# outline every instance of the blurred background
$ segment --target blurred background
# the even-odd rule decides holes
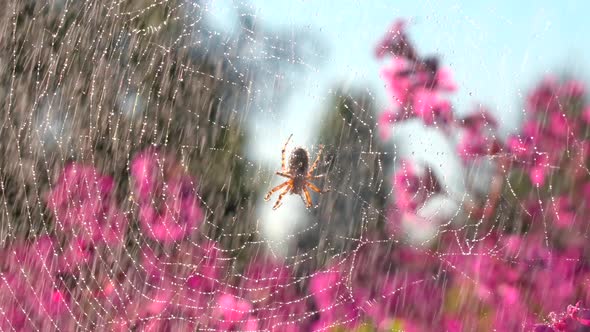
[[[0,330],[58,330],[467,331],[582,331],[590,328],[588,245],[587,207],[590,203],[587,138],[590,121],[587,93],[590,24],[584,17],[590,6],[580,1],[483,4],[457,1],[393,2],[324,1],[320,3],[263,1],[131,0],[114,1],[9,0],[0,20]],[[311,192],[312,208],[306,208],[303,195],[286,191],[279,209],[272,209],[281,191],[264,201],[267,191],[289,179],[274,174],[281,169],[281,150],[292,133],[285,157],[297,146],[307,149],[311,163],[324,145],[312,182],[324,193]]]

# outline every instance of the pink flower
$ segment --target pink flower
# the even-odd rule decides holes
[[[582,119],[587,125],[590,124],[590,106],[587,106],[583,109],[582,114]]]
[[[124,290],[123,286],[125,282],[125,277],[110,278],[106,277],[98,280],[98,288],[88,295],[93,296],[96,300],[100,301],[103,308],[109,309],[114,311],[121,312],[129,304],[129,300],[133,298]]]
[[[171,184],[170,187],[165,188],[167,192],[163,205],[158,209],[148,205],[141,205],[139,215],[143,231],[150,237],[158,241],[165,243],[169,243],[181,240],[195,228],[197,224],[201,222],[203,215],[196,201],[181,197],[181,184]]]
[[[327,271],[323,272],[320,272],[313,276],[310,281],[309,288],[314,297],[316,303],[319,309],[327,309],[331,307],[335,299],[335,294],[337,294],[339,288],[344,286],[340,284],[340,273],[337,271]]]
[[[558,160],[563,149],[561,144],[566,142],[566,140],[554,138],[541,131],[537,122],[533,120],[528,120],[523,127],[521,137],[512,137],[508,139],[506,146],[517,158],[524,170],[528,172],[531,181],[534,186],[539,187],[545,183],[545,178],[549,169],[551,160]]]
[[[233,322],[238,321],[247,316],[251,309],[251,304],[244,300],[236,298],[235,296],[228,294],[223,294],[218,298],[217,302],[220,315],[225,320]]]
[[[343,273],[350,271],[351,275],[342,277],[346,281],[347,289],[351,289],[354,307],[359,309],[365,319],[370,319],[374,326],[378,326],[390,330],[393,318],[398,322],[401,318],[416,321],[429,322],[438,327],[443,323],[436,318],[441,307],[443,291],[440,284],[432,279],[432,273],[429,269],[437,265],[439,261],[423,251],[402,245],[393,249],[385,243],[381,245],[375,243],[361,248],[356,252],[354,264],[351,268],[345,267],[341,269]],[[373,238],[370,234],[368,240]],[[342,296],[337,299],[346,298]]]
[[[512,152],[515,156],[520,157],[529,157],[532,152],[532,145],[530,140],[516,136],[512,136],[507,139],[506,145],[510,152]]]
[[[313,323],[311,331],[324,331],[340,325],[351,327],[355,325],[359,315],[357,307],[354,303],[352,295],[348,293],[344,281],[340,272],[333,268],[316,273],[311,279],[308,287],[314,299],[319,315],[319,320]]]
[[[409,41],[405,33],[405,26],[406,22],[403,20],[396,20],[393,24],[381,41],[380,41],[375,50],[375,54],[377,58],[381,58],[388,53],[397,57],[403,57],[414,60],[417,59],[416,53]]]
[[[435,75],[436,87],[439,91],[451,92],[455,92],[457,90],[457,86],[452,77],[452,74],[449,68],[439,68]]]
[[[464,328],[462,323],[460,319],[456,318],[448,318],[446,319],[445,320],[445,325],[446,331],[451,332],[457,332],[464,331]]]
[[[79,201],[82,203],[91,202],[108,199],[111,194],[113,187],[113,178],[101,175],[92,167],[75,163],[71,163],[64,168],[57,182],[48,196],[48,200],[56,211],[67,220],[68,215],[66,213],[72,201]]]
[[[16,245],[14,249],[17,255],[6,255],[6,258],[14,258],[16,262],[11,262],[11,265],[15,266],[19,266],[23,265],[28,268],[33,269],[43,269],[48,268],[51,272],[55,265],[55,259],[58,253],[58,247],[54,238],[47,235],[39,236],[33,243],[27,243],[27,242]]]
[[[562,196],[554,199],[552,203],[550,203],[550,208],[554,215],[554,224],[559,228],[571,227],[575,220],[576,216],[575,207],[568,197]]]
[[[57,182],[47,197],[48,203],[56,217],[59,230],[66,232],[73,230],[80,230],[81,238],[90,243],[105,243],[111,245],[117,245],[123,242],[123,238],[127,228],[127,219],[118,209],[111,194],[113,190],[114,182],[111,177],[101,175],[92,167],[74,163],[65,167]]]
[[[385,40],[381,42],[377,48],[377,56],[381,57],[388,51],[394,55],[390,66],[382,69],[380,74],[386,83],[386,87],[391,97],[396,110],[384,112],[379,121],[382,138],[387,139],[390,133],[390,125],[398,121],[416,117],[420,118],[426,125],[442,125],[446,127],[453,119],[452,108],[450,102],[441,98],[439,94],[443,92],[451,92],[456,91],[457,87],[448,68],[440,68],[438,57],[428,57],[420,58],[409,44],[403,31],[404,21],[397,21],[390,31]]]
[[[413,212],[424,203],[431,194],[440,192],[441,188],[432,170],[428,167],[424,168],[407,160],[402,160],[399,168],[394,175],[393,180],[396,204],[399,209],[405,212]]]
[[[487,136],[481,131],[468,130],[463,133],[457,148],[458,153],[462,158],[465,161],[471,160],[477,157],[496,154],[501,150],[500,146],[496,139]]]
[[[486,109],[480,106],[476,111],[469,114],[461,119],[461,124],[465,129],[470,130],[476,131],[486,129],[484,128],[489,128],[494,130],[497,129],[498,124],[494,116]]]
[[[249,302],[226,293],[218,297],[216,312],[221,321],[218,328],[222,330],[229,330],[234,329],[250,331],[254,331],[258,330],[258,320],[251,314],[252,306]]]
[[[198,258],[197,262],[191,264],[196,265],[194,270],[192,270],[187,279],[187,286],[191,291],[204,292],[213,292],[217,289],[224,272],[227,267],[228,258],[224,256],[222,252],[218,248],[216,243],[212,242],[205,242],[196,248],[193,246],[190,251],[186,250],[187,254],[190,254],[191,259]]]
[[[214,297],[215,293],[226,286],[223,278],[227,273],[227,266],[229,259],[223,255],[213,242],[197,243],[187,241],[179,243],[173,253],[158,252],[149,246],[144,246],[140,252],[140,264],[137,264],[138,272],[145,284],[150,286],[150,299],[160,295],[160,300],[143,304],[143,306],[150,307],[152,311],[161,311],[167,308],[177,315],[183,315],[189,317],[198,317],[211,314],[210,306],[217,301]],[[161,309],[157,309],[159,305],[164,305]]]
[[[590,327],[590,309],[584,309],[579,307],[579,302],[574,309],[570,309],[570,313],[573,318],[576,319],[579,324],[586,327]]]
[[[585,182],[581,187],[580,193],[583,199],[583,204],[586,209],[590,209],[590,182]]]
[[[520,302],[520,294],[519,289],[514,286],[507,284],[502,284],[497,287],[498,294],[501,298],[504,305],[510,306],[515,305]]]
[[[12,303],[5,297],[0,305],[0,312],[3,312],[0,316],[0,330],[5,331],[13,330],[20,331],[30,331],[34,330],[34,327],[28,325],[30,324],[27,320],[27,314],[23,312],[19,307],[17,303]]]
[[[133,158],[130,164],[130,173],[134,181],[134,186],[136,190],[136,195],[142,202],[150,200],[153,193],[157,189],[158,183],[158,177],[160,170],[164,168],[164,161],[162,158],[158,159],[158,152],[153,149],[147,149]]]
[[[70,297],[68,292],[55,287],[51,276],[42,269],[30,271],[30,275],[23,271],[10,275],[5,279],[6,283],[0,285],[0,289],[7,287],[11,290],[12,298],[21,303],[17,306],[21,308],[26,308],[28,316],[43,320],[49,320],[59,318],[67,321],[65,314],[70,306]]]
[[[446,124],[451,122],[453,117],[452,113],[451,104],[446,100],[440,99],[435,92],[424,89],[420,89],[415,93],[413,106],[413,110],[417,117],[423,120],[426,125],[438,124]]]
[[[308,314],[307,302],[297,288],[297,280],[288,266],[269,257],[253,258],[244,270],[242,278],[239,284],[240,292],[243,298],[251,302],[256,312],[256,317],[259,323],[258,329],[262,330],[294,332],[299,331],[304,331],[307,323],[311,318]]]
[[[139,212],[140,224],[144,233],[155,240],[165,243],[171,243],[181,240],[194,230],[202,222],[203,214],[198,202],[198,196],[193,186],[194,180],[183,173],[179,166],[153,149],[149,149],[133,159],[131,163],[131,174],[133,178],[137,197],[140,205]]]
[[[415,83],[412,78],[413,78],[410,65],[405,59],[394,59],[392,62],[390,67],[386,67],[381,70],[381,75],[385,82],[393,102],[397,106],[403,106],[407,104],[410,99],[412,91],[413,92]]]
[[[584,83],[580,81],[576,80],[569,80],[562,84],[561,88],[560,86],[560,91],[563,96],[567,99],[569,99],[573,98],[578,99],[583,97],[585,93],[585,90]]]
[[[502,145],[496,137],[497,122],[493,116],[484,108],[480,108],[475,112],[461,119],[461,125],[464,130],[457,147],[458,153],[464,161],[468,161],[480,157],[487,155],[494,155],[498,153],[502,150]],[[508,139],[509,149],[516,150],[521,153],[526,154],[529,147],[527,146],[517,138],[513,137]]]
[[[563,113],[554,112],[549,115],[549,129],[551,133],[555,136],[559,138],[563,138],[567,137],[570,133],[575,132],[575,128],[572,128],[572,124],[570,124],[568,120]]]
[[[546,77],[529,95],[527,101],[527,110],[534,113],[543,113],[549,110],[553,110],[558,105],[557,96],[557,91],[558,87],[557,83],[555,79],[551,77]]]
[[[145,298],[140,308],[140,317],[146,317],[162,315],[167,311],[171,311],[173,307],[173,299],[175,291],[175,287],[171,284],[169,284],[165,281],[150,291],[149,296]]]
[[[379,133],[382,139],[382,140],[386,140],[391,136],[392,126],[399,121],[407,117],[407,113],[398,109],[394,110],[385,110],[379,117],[378,123],[379,127]]]
[[[273,301],[278,300],[286,302],[295,299],[296,290],[293,288],[295,280],[288,267],[268,258],[265,259],[253,259],[247,266],[244,271],[244,277],[240,284],[245,297],[256,303],[261,304],[267,303],[271,305]]]
[[[192,274],[186,279],[186,285],[190,290],[194,290],[200,292],[212,292],[215,290],[215,286],[219,281],[221,267],[214,264],[204,264],[198,267],[198,271],[196,271]]]
[[[94,257],[94,252],[93,248],[83,241],[78,240],[76,241],[71,241],[66,247],[63,252],[58,263],[60,272],[67,272],[71,273],[75,271],[78,267],[87,263]]]
[[[553,313],[550,315],[553,321],[552,323],[543,325],[536,325],[534,332],[581,332],[590,330],[590,310],[586,309],[580,307],[579,301],[575,306],[569,305],[566,312],[560,315]]]
[[[532,184],[537,187],[538,187],[542,186],[545,182],[546,172],[547,171],[545,166],[541,165],[530,168],[529,175]]]

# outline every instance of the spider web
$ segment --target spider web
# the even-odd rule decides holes
[[[176,0],[80,1],[11,1],[0,17],[1,120],[0,203],[0,330],[177,330],[292,331],[387,330],[418,331],[525,330],[589,296],[585,214],[587,189],[586,125],[570,123],[567,117],[586,117],[583,84],[570,78],[546,80],[522,97],[520,117],[543,125],[506,130],[505,115],[479,105],[461,113],[451,78],[436,77],[448,66],[436,48],[414,41],[411,30],[430,22],[400,22],[373,35],[368,27],[361,47],[378,48],[369,71],[325,83],[316,81],[323,68],[341,56],[325,36],[308,27],[310,18],[271,26],[253,3]],[[278,210],[261,198],[280,181],[281,146],[293,132],[288,151],[302,145],[314,160],[321,143],[325,148],[313,183],[326,192],[312,195],[314,207],[308,210],[298,195],[286,195]],[[443,99],[452,101],[451,116],[439,105],[418,111],[428,95],[410,105],[389,94],[392,84],[415,79],[422,90],[446,90]],[[378,82],[380,65],[385,86],[362,82]],[[400,59],[406,60],[402,71],[392,69]],[[439,80],[424,84],[422,75]]]

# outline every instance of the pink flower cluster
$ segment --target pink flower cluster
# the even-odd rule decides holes
[[[400,166],[394,175],[393,185],[394,189],[397,208],[405,212],[415,213],[416,209],[423,205],[432,194],[441,192],[442,189],[433,172],[429,167],[425,167],[409,160],[405,159],[401,161]]]
[[[148,247],[142,248],[140,258],[126,281],[110,279],[106,282],[113,287],[103,287],[105,297],[116,298],[114,289],[119,289],[118,293],[124,296],[117,314],[109,328],[135,329],[159,331],[171,330],[191,331],[199,328],[220,331],[305,331],[309,323],[307,302],[297,289],[295,280],[288,268],[269,259],[256,259],[248,263],[243,273],[234,276],[235,282],[231,282],[231,261],[227,254],[212,241],[198,243],[183,241],[174,253],[157,252]],[[135,285],[124,290],[126,283]]]
[[[312,331],[323,331],[328,330],[337,326],[344,326],[352,328],[359,322],[360,314],[350,291],[346,285],[346,280],[342,272],[334,268],[330,268],[321,271],[312,277],[308,286],[309,292],[313,295],[319,316],[319,319],[314,322],[312,326]]]
[[[552,78],[545,78],[530,94],[526,102],[526,109],[529,115],[526,120],[519,135],[515,135],[509,138],[506,145],[509,150],[528,173],[531,182],[536,186],[541,186],[546,183],[546,179],[553,167],[563,166],[573,172],[580,173],[580,166],[588,156],[588,141],[583,138],[590,122],[590,105],[584,105],[584,87],[579,81],[572,80],[561,83]],[[563,163],[565,153],[572,156],[567,158],[570,162],[569,166]]]
[[[53,278],[45,278],[46,275],[57,276],[63,266],[63,261],[70,268],[81,262],[74,255],[73,260],[55,259],[54,254],[56,247],[55,240],[44,235],[31,245],[23,243],[15,244],[11,247],[3,249],[0,255],[0,262],[4,268],[0,275],[0,310],[6,314],[0,316],[0,329],[5,330],[33,330],[35,326],[55,329],[60,327],[59,316],[70,309],[70,297],[65,289]],[[61,257],[68,257],[67,252]]]
[[[101,175],[94,167],[73,163],[66,166],[47,197],[47,201],[56,219],[57,226],[60,231],[70,233],[73,238],[77,238],[86,245],[102,244],[115,245],[122,243],[127,227],[127,219],[123,212],[119,209],[113,197],[114,182],[113,177]]]
[[[457,86],[449,69],[441,66],[437,57],[421,57],[410,42],[405,31],[405,24],[404,20],[397,20],[375,50],[378,58],[382,58],[387,55],[391,56],[391,63],[382,70],[381,74],[384,80],[392,102],[392,107],[381,114],[379,120],[380,132],[383,139],[389,138],[392,126],[400,121],[418,118],[427,126],[435,126],[442,129],[449,136],[454,129],[461,129],[462,134],[458,147],[459,154],[464,160],[468,161],[478,157],[497,154],[501,151],[502,145],[496,137],[497,124],[493,116],[487,111],[481,107],[471,114],[457,122],[451,103],[447,98],[448,94],[457,91]]]
[[[459,155],[465,162],[470,161],[480,157],[495,155],[501,152],[503,148],[503,144],[496,138],[497,126],[495,118],[486,110],[481,108],[462,119],[460,125],[462,129],[462,134],[457,149]]]
[[[590,310],[580,307],[579,301],[575,306],[569,305],[566,312],[562,315],[552,314],[551,317],[552,322],[548,324],[540,324],[535,327],[534,332],[585,332],[590,331]]]
[[[404,29],[404,21],[398,21],[394,25],[387,36],[381,43],[377,50],[387,50],[393,57],[391,64],[381,71],[393,103],[393,108],[382,113],[379,121],[384,139],[388,137],[391,125],[402,120],[413,118],[418,118],[428,125],[445,125],[453,121],[452,107],[450,102],[444,97],[445,93],[453,92],[457,88],[448,69],[439,67],[439,60],[433,57],[420,58],[409,42]],[[384,56],[385,52],[378,51],[378,56]]]
[[[140,224],[145,234],[150,237],[163,243],[172,243],[182,239],[195,229],[203,221],[203,214],[199,202],[198,196],[194,188],[195,180],[184,174],[172,157],[162,154],[155,150],[150,149],[138,155],[131,161],[130,170],[139,207],[139,214]]]
[[[55,231],[30,241],[17,242],[3,249],[0,259],[0,265],[7,267],[0,272],[0,312],[6,313],[0,318],[0,330],[72,329],[78,316],[81,304],[89,298],[102,302],[100,307],[117,309],[130,308],[141,301],[138,295],[134,302],[129,289],[123,289],[123,285],[131,284],[130,275],[119,277],[105,275],[105,271],[113,271],[111,266],[129,255],[120,256],[121,250],[125,251],[130,214],[122,211],[116,201],[114,178],[103,174],[93,167],[79,163],[69,163],[63,170],[44,198],[54,218]],[[164,162],[154,150],[147,150],[132,159],[131,175],[136,186],[138,206],[137,216],[143,231],[147,236],[164,244],[183,239],[202,222],[203,216],[196,192],[193,187],[194,181],[180,170],[172,159]],[[188,286],[212,292],[211,281],[218,278],[210,264],[203,263],[199,274],[191,277]],[[159,312],[171,293],[154,291],[153,298],[161,300],[142,307],[138,312],[121,319],[123,329],[144,313],[140,310]],[[167,166],[160,168],[160,161]],[[142,289],[140,284],[135,290]]]
[[[381,114],[379,122],[382,138],[388,139],[391,128],[403,121],[417,118],[428,126],[435,125],[450,139],[458,136],[457,153],[466,164],[480,158],[498,154],[505,148],[496,136],[497,128],[497,121],[485,108],[480,106],[472,113],[462,118],[455,116],[451,104],[445,95],[458,90],[449,69],[440,66],[438,58],[432,56],[422,57],[411,44],[404,29],[406,24],[401,20],[394,23],[390,31],[377,47],[377,54],[379,58],[391,55],[391,62],[382,72],[393,106]],[[441,187],[430,165],[424,165],[409,159],[403,159],[392,180],[395,197],[395,207],[389,219],[394,220],[404,219],[427,223],[425,219],[415,213],[434,195],[439,193],[443,199],[451,199]],[[481,208],[469,212],[475,217],[490,214],[489,209]]]
[[[363,310],[378,327],[402,326],[404,330],[445,330],[449,331],[480,330],[516,331],[536,328],[540,331],[579,331],[587,321],[576,319],[586,314],[581,308],[578,316],[568,315],[551,326],[534,325],[551,313],[577,301],[587,304],[590,297],[588,254],[585,244],[586,220],[582,217],[590,206],[590,179],[587,172],[588,152],[587,132],[590,121],[590,107],[586,103],[585,88],[579,81],[546,79],[532,91],[526,102],[527,117],[519,135],[513,135],[505,143],[496,138],[497,122],[483,106],[460,120],[454,114],[445,94],[457,90],[448,70],[442,70],[434,57],[421,57],[409,41],[403,21],[398,21],[377,47],[377,58],[391,56],[392,62],[382,73],[394,107],[384,112],[379,123],[386,139],[391,128],[403,120],[418,118],[427,126],[436,125],[449,137],[458,137],[457,154],[467,164],[485,156],[495,155],[496,181],[501,184],[513,172],[525,172],[534,186],[541,188],[552,176],[561,180],[551,192],[518,191],[520,203],[498,212],[497,203],[503,189],[492,186],[482,207],[464,205],[468,216],[476,226],[454,228],[447,224],[439,231],[436,249],[424,248],[416,250],[417,259],[425,265],[445,272],[433,275],[429,270],[412,269],[413,262],[395,260],[395,253],[408,252],[406,245],[399,245],[389,256],[379,254],[379,264],[396,267],[386,271],[374,270],[350,285],[355,293],[375,304]],[[388,224],[397,224],[401,218],[420,226],[419,209],[434,195],[445,194],[432,169],[416,161],[403,158],[392,178],[394,198]],[[401,307],[395,308],[395,293],[402,293],[418,290],[427,292],[421,296],[433,300],[414,305],[407,298]],[[496,225],[503,214],[523,220],[509,220],[509,227]],[[400,284],[390,281],[403,275],[409,277]],[[524,231],[514,230],[516,222],[522,222]],[[362,280],[372,280],[368,291]],[[398,229],[390,227],[390,234],[398,235]],[[429,284],[434,278],[445,285],[436,283]],[[357,257],[359,261],[370,260]]]

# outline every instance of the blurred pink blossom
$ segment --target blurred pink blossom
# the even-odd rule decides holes
[[[179,166],[168,156],[162,155],[156,150],[148,149],[134,158],[131,163],[130,171],[133,178],[139,205],[139,214],[140,224],[144,233],[152,239],[165,243],[173,243],[184,238],[200,225],[203,220],[203,213],[199,203],[199,199],[194,186],[194,180],[183,172]]]
[[[465,161],[473,160],[475,158],[487,155],[494,155],[498,153],[502,150],[502,145],[496,137],[497,122],[493,116],[485,109],[481,109],[461,119],[461,124],[463,132],[458,144],[457,150],[460,157]],[[519,144],[518,139],[510,144]],[[519,146],[513,146],[514,149],[523,149]]]
[[[412,59],[416,58],[416,53],[409,41],[405,33],[405,29],[406,21],[399,19],[394,22],[389,29],[386,34],[378,44],[375,49],[375,55],[377,58],[381,58],[388,53],[394,56],[406,57]]]
[[[437,125],[450,123],[453,117],[451,105],[448,101],[440,98],[435,92],[424,89],[420,89],[415,92],[413,103],[413,108],[414,112],[418,118],[422,119],[423,122],[428,125],[437,124]]]
[[[251,314],[252,306],[249,302],[226,293],[219,296],[217,299],[216,315],[220,318],[220,322],[217,328],[221,330],[231,330],[254,331],[258,330],[258,321],[255,316]]]
[[[331,328],[342,325],[346,327],[352,327],[356,325],[359,317],[358,309],[354,302],[352,295],[348,291],[341,274],[336,268],[329,268],[315,274],[311,279],[308,287],[310,292],[313,296],[319,315],[319,319],[312,324],[311,330],[316,331],[324,331]]]
[[[85,241],[94,244],[118,245],[122,243],[127,227],[127,219],[116,205],[112,194],[114,183],[112,177],[100,175],[93,167],[73,163],[66,166],[47,197],[47,201],[56,218],[58,228],[64,232],[79,230],[77,234]]]
[[[395,201],[398,208],[403,211],[413,212],[425,202],[431,194],[440,192],[441,188],[432,170],[428,167],[424,167],[409,160],[402,160],[398,169],[394,175],[393,181],[395,193]]]

